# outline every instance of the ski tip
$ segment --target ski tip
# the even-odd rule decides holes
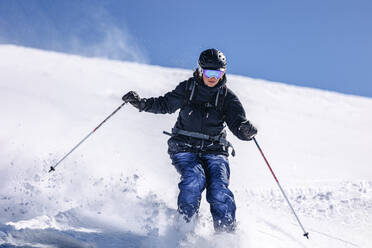
[[[55,169],[53,166],[52,166],[51,165],[49,172],[49,173],[56,170]]]
[[[305,236],[308,240],[309,238],[309,233],[307,232],[302,235]]]

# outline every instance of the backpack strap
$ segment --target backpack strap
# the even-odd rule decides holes
[[[195,80],[191,80],[191,83],[189,87],[190,93],[189,99],[188,99],[190,103],[192,101],[195,91],[196,84]]]
[[[221,87],[218,91],[218,92],[216,96],[215,105],[216,109],[219,109],[217,110],[222,111],[225,98],[227,94],[227,88],[228,87],[225,86]]]
[[[205,140],[213,142],[217,142],[221,145],[225,147],[223,148],[228,152],[229,147],[233,148],[231,153],[234,158],[235,154],[235,150],[231,143],[227,140],[226,139],[226,132],[224,129],[219,135],[213,136],[211,136],[206,134],[195,132],[188,131],[176,128],[172,128],[172,133],[167,132],[163,131],[164,134],[169,135],[173,137],[174,136],[181,135],[198,139],[203,140]],[[204,147],[203,142],[201,146],[194,146],[191,144],[187,144],[188,146],[203,151]]]
[[[190,103],[192,100],[194,96],[196,85],[195,79],[194,78],[190,78],[187,82],[186,86],[185,103],[186,105]]]

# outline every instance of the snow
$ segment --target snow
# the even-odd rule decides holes
[[[235,147],[238,156],[229,158],[231,165],[231,188],[236,197],[238,228],[237,234],[214,234],[208,205],[203,194],[199,220],[191,228],[192,232],[180,232],[176,212],[177,185],[179,176],[171,164],[167,152],[167,136],[162,134],[163,129],[169,131],[178,115],[157,115],[139,112],[127,104],[51,173],[46,171],[121,104],[121,96],[129,90],[134,90],[144,97],[162,95],[190,76],[192,71],[132,63],[82,57],[7,45],[1,45],[0,50],[0,247],[275,247],[371,247],[372,235],[372,131],[372,99],[277,83],[228,74],[228,85],[239,97],[246,109],[248,118],[259,128],[257,139],[305,228],[310,234],[309,241],[302,236],[302,232],[253,142],[242,142],[228,133],[228,137]]]

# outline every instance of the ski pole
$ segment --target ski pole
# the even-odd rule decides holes
[[[67,157],[78,147],[90,136],[99,128],[111,117],[118,111],[127,103],[125,102],[123,102],[118,108],[117,107],[113,113],[112,113],[105,119],[92,131],[83,139],[70,151],[63,157],[53,166],[51,166],[49,172],[55,171],[56,167]]]
[[[271,172],[281,191],[289,206],[297,220],[301,228],[304,233],[303,236],[305,236],[308,240],[309,238],[309,233],[305,231],[304,227],[303,226],[291,204],[285,193],[272,169],[266,158],[259,145],[254,136],[253,139],[256,145],[265,161]]]

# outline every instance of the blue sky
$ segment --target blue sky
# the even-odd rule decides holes
[[[0,43],[14,44],[50,50],[115,59],[134,61],[164,66],[191,69],[195,67],[199,53],[206,48],[214,47],[222,50],[228,59],[228,72],[256,78],[260,78],[292,84],[372,97],[372,1],[358,0],[300,1],[296,0],[266,1],[149,1],[141,0],[134,1],[92,0],[71,1],[67,0],[42,1],[0,0]]]

